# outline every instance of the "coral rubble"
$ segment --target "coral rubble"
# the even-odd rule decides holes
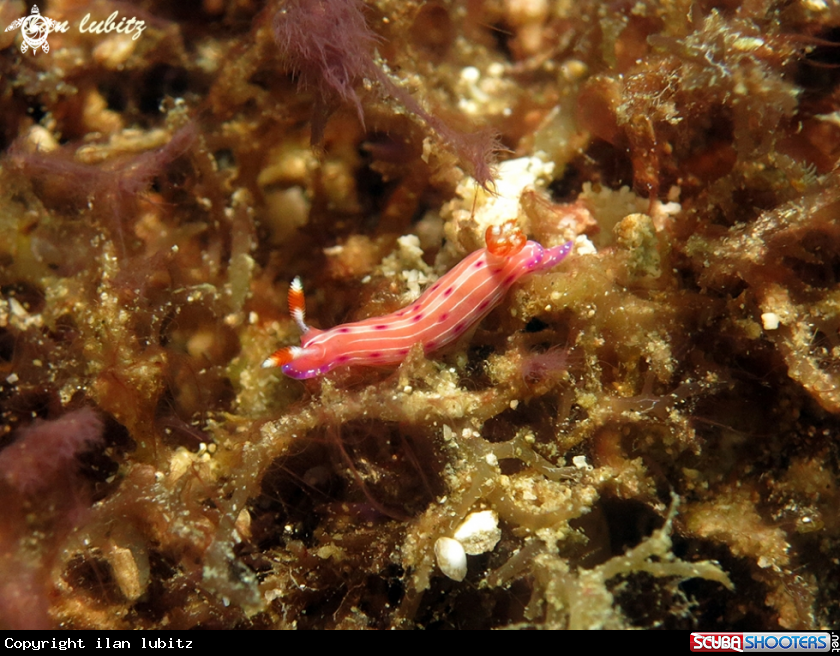
[[[540,0],[204,0],[181,10],[174,3],[52,0],[40,10],[69,29],[49,33],[49,51],[21,52],[21,31],[0,32],[0,499],[0,628],[572,628],[815,629],[840,622],[840,523],[837,519],[840,415],[840,10],[834,2],[698,2],[575,3]],[[284,302],[291,279],[300,274],[308,293],[308,320],[322,328],[402,308],[483,241],[486,228],[512,219],[548,248],[574,240],[575,251],[555,269],[525,278],[474,330],[443,351],[426,356],[417,344],[398,368],[340,368],[304,383],[259,367],[269,353],[300,338]],[[145,23],[140,35],[78,29],[87,12],[98,21],[115,12]],[[0,4],[0,28],[28,13],[29,5],[15,0]]]

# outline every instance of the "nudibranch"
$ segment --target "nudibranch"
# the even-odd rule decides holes
[[[421,343],[426,354],[448,345],[479,321],[499,303],[513,284],[524,275],[552,268],[565,258],[571,250],[572,242],[546,249],[538,243],[527,239],[514,220],[501,225],[488,228],[485,235],[487,247],[473,252],[437,281],[409,306],[391,314],[342,325],[324,331],[307,326],[305,322],[305,304],[301,282],[296,277],[291,285],[288,296],[289,309],[302,334],[301,345],[280,349],[262,363],[265,368],[279,366],[286,375],[298,379],[312,378],[326,373],[339,366],[356,365],[390,365],[402,362],[414,344]]]

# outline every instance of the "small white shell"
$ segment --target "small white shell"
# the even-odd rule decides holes
[[[501,531],[498,526],[498,515],[493,509],[470,513],[455,532],[454,538],[463,545],[465,552],[470,555],[476,555],[492,551],[501,538]]]
[[[778,314],[771,312],[766,312],[761,315],[764,330],[769,331],[778,330],[780,323],[780,318]]]
[[[587,462],[586,456],[583,455],[573,456],[572,461],[573,465],[578,469],[590,471],[594,468]]]
[[[467,572],[467,568],[466,553],[461,543],[454,539],[446,537],[441,537],[435,543],[434,550],[438,566],[444,575],[456,581],[463,581]]]

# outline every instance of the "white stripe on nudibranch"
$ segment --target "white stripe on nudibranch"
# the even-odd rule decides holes
[[[293,279],[289,292],[289,306],[293,318],[303,333],[301,347],[290,347],[277,351],[263,363],[264,367],[281,366],[284,374],[301,379],[321,375],[340,365],[383,365],[401,362],[414,344],[422,343],[426,353],[439,349],[455,340],[487,314],[502,298],[515,281],[531,272],[553,267],[571,251],[571,243],[548,249],[533,241],[528,241],[512,221],[499,228],[488,228],[486,238],[488,246],[469,255],[427,290],[413,304],[392,314],[343,325],[324,331],[309,328],[305,323],[305,312],[302,286],[298,278]]]

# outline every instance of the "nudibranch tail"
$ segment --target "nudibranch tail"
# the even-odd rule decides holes
[[[561,262],[571,251],[574,244],[570,241],[558,246],[546,249],[545,250],[544,257],[540,267],[542,269],[547,269],[552,268]]]

